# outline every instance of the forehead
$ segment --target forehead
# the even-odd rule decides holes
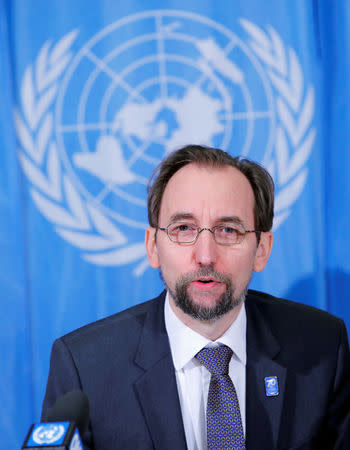
[[[192,163],[185,166],[175,173],[168,183],[166,187],[162,198],[159,217],[159,223],[163,225],[175,215],[181,213],[193,215],[199,221],[203,220],[213,222],[220,219],[220,217],[237,216],[246,225],[254,225],[254,194],[251,186],[247,178],[236,168],[229,166],[225,166],[221,168],[215,168],[202,166]],[[210,225],[206,221],[205,225]]]

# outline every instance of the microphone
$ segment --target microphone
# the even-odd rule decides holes
[[[47,449],[64,450],[84,450],[80,436],[88,427],[90,417],[88,398],[82,391],[76,390],[67,393],[59,398],[54,405],[48,412],[46,422],[35,424],[31,426],[23,444],[22,449],[38,450],[43,448]]]

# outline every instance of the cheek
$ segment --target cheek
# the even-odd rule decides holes
[[[251,249],[242,248],[240,249],[228,249],[232,251],[226,252],[224,256],[217,262],[216,269],[220,272],[226,273],[231,277],[233,282],[237,288],[241,288],[246,285],[250,278],[254,266],[255,256],[256,251]]]
[[[186,271],[190,264],[191,259],[189,251],[180,251],[181,249],[172,248],[168,248],[165,252],[159,251],[158,253],[161,266],[168,271],[173,270],[177,270],[175,271],[181,270]]]
[[[195,270],[196,268],[192,266],[191,262],[192,260],[192,251],[190,247],[168,246],[165,250],[160,244],[158,247],[158,254],[160,266],[164,277],[167,282],[168,283],[172,284],[171,281],[177,280],[181,275]]]
[[[254,264],[254,259],[256,250],[247,246],[242,244],[238,247],[224,247],[220,257],[218,258],[217,265],[225,265],[226,267],[234,269],[236,271],[243,271]]]

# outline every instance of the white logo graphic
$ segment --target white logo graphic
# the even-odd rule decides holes
[[[277,383],[277,380],[274,378],[269,378],[271,379],[266,379],[267,387],[270,388],[274,387]]]
[[[53,46],[48,40],[42,47],[35,62],[26,68],[21,87],[21,107],[15,111],[16,127],[19,140],[19,160],[31,184],[31,195],[40,212],[52,223],[60,236],[82,251],[84,259],[98,265],[122,265],[135,262],[134,275],[141,275],[148,266],[143,241],[146,226],[146,191],[147,179],[162,158],[174,149],[190,143],[210,145],[260,161],[271,172],[276,184],[275,229],[285,220],[303,189],[307,176],[307,164],[315,137],[313,124],[314,104],[314,88],[305,83],[299,60],[293,49],[285,45],[277,32],[270,26],[263,29],[246,20],[240,20],[239,29],[247,43],[227,28],[203,16],[182,11],[156,10],[128,16],[108,26],[86,43],[76,55],[71,52],[78,33],[74,30]]]
[[[38,427],[34,432],[32,438],[35,443],[40,444],[51,444],[56,442],[61,439],[65,432],[64,426],[59,424],[45,424]]]

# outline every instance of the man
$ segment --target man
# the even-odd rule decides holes
[[[345,326],[341,320],[319,310],[246,289],[253,272],[263,271],[272,248],[273,182],[268,173],[257,164],[208,147],[187,146],[170,155],[161,165],[149,190],[148,209],[150,226],[146,232],[145,242],[150,265],[161,270],[167,290],[160,297],[80,329],[57,340],[53,346],[49,378],[43,409],[43,417],[59,395],[74,389],[81,389],[88,395],[91,411],[90,428],[84,439],[87,446],[97,449],[244,449],[251,450],[296,449],[303,450],[344,448],[343,436],[348,426],[350,358]]]

